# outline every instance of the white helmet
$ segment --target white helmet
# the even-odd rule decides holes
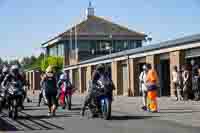
[[[66,80],[67,78],[65,74],[63,74],[60,76],[60,80]]]
[[[11,70],[16,70],[17,69],[18,70],[19,69],[18,65],[12,65],[11,68]]]
[[[3,73],[8,73],[9,71],[8,67],[4,67],[2,70]]]
[[[10,69],[10,71],[11,73],[17,75],[15,74],[19,73],[19,69],[18,65],[12,65]]]
[[[145,65],[144,64],[142,68],[144,69],[142,70],[147,70],[147,66]]]

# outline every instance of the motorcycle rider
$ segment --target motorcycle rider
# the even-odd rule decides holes
[[[40,87],[41,88],[38,98],[38,107],[39,107],[42,100],[43,98],[45,102],[43,103],[46,104],[47,103],[46,100],[45,94],[43,86],[43,84],[45,77],[45,73],[42,72],[40,78],[41,76]]]
[[[1,84],[6,76],[9,72],[9,71],[8,67],[4,66],[3,69],[0,69],[0,84]]]
[[[98,92],[97,87],[98,81],[102,76],[104,77],[108,77],[110,76],[106,74],[108,74],[105,70],[105,65],[101,64],[99,65],[98,65],[96,69],[93,73],[92,75],[92,79],[89,83],[89,90],[87,96],[85,98],[81,112],[81,115],[84,116],[85,109],[88,104],[92,102],[90,101],[94,98],[97,98],[95,97],[97,92]],[[114,86],[111,79],[109,79],[112,85],[112,89],[114,89]],[[112,92],[111,90],[111,94],[112,96]]]
[[[11,65],[10,71],[11,72],[6,75],[5,76],[5,77],[1,85],[3,85],[1,86],[7,90],[8,89],[10,88],[7,88],[7,86],[8,84],[14,82],[12,81],[16,82],[17,81],[21,82],[22,86],[24,86],[26,82],[20,74],[19,72],[19,68],[18,65],[13,65],[12,67]],[[21,108],[24,109],[23,102],[22,100],[21,102],[20,105],[21,103]],[[25,95],[25,90],[24,92],[23,88],[21,88],[23,92]]]

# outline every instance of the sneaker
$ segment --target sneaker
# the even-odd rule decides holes
[[[158,111],[156,110],[154,111],[151,112],[153,113],[158,113]]]
[[[81,116],[84,116],[85,111],[84,113],[83,109],[80,113]]]
[[[51,112],[49,112],[48,114],[49,118],[51,116]]]
[[[147,111],[147,107],[145,106],[144,106],[141,108],[145,111]]]
[[[66,109],[66,106],[63,106],[62,109]]]

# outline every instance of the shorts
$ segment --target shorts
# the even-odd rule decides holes
[[[57,105],[57,100],[56,95],[46,95],[46,98],[48,102],[48,106],[49,108],[53,105]]]

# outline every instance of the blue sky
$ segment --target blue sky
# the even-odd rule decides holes
[[[61,32],[65,31],[70,25],[83,19],[88,4],[88,0],[0,0],[0,57],[4,58],[11,58],[27,56],[34,54],[38,54],[40,51],[40,44],[45,41]],[[200,33],[200,0],[91,0],[96,11],[95,12],[96,16],[101,16],[113,21],[113,22],[118,23],[140,32],[150,33],[153,39],[153,43],[155,43],[191,34]]]

